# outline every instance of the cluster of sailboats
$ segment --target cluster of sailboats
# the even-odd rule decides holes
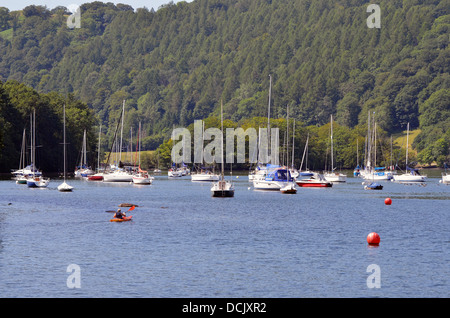
[[[127,182],[135,184],[144,185],[151,184],[154,177],[150,175],[147,171],[141,169],[141,141],[142,137],[141,130],[141,123],[139,123],[139,129],[138,144],[136,148],[136,156],[135,161],[139,162],[129,167],[121,165],[108,165],[102,171],[99,164],[96,172],[87,165],[86,160],[86,130],[84,134],[81,155],[80,165],[76,167],[74,174],[75,178],[81,178],[91,181],[116,182]],[[31,188],[47,188],[50,182],[50,178],[44,177],[41,171],[36,168],[36,115],[34,110],[30,117],[30,145],[31,153],[30,164],[26,165],[26,132],[24,128],[19,169],[12,171],[13,179],[15,179],[17,184],[25,184]],[[63,138],[64,174],[63,183],[56,188],[62,192],[69,192],[73,190],[73,186],[71,186],[67,183],[66,150],[66,127],[65,104],[63,110]],[[99,140],[99,155],[100,153],[100,143],[101,127],[100,125]],[[122,113],[122,130],[123,128],[123,111]],[[119,163],[121,158],[121,150],[120,152]],[[97,161],[100,163],[100,156]]]
[[[346,183],[347,175],[340,172],[334,167],[333,144],[333,117],[331,116],[330,136],[331,154],[331,169],[322,173],[309,171],[307,162],[309,137],[308,135],[299,171],[294,168],[294,146],[292,148],[292,163],[290,167],[286,165],[281,166],[276,163],[259,164],[248,174],[248,180],[252,183],[255,190],[264,190],[277,191],[288,194],[293,194],[297,192],[297,187],[330,188],[335,183]],[[133,165],[126,166],[121,163],[123,122],[125,105],[125,100],[115,133],[113,144],[109,153],[106,165],[102,170],[99,164],[95,171],[88,166],[86,160],[86,131],[84,132],[80,163],[74,173],[75,177],[83,178],[89,181],[116,182],[126,182],[141,185],[150,185],[155,178],[146,171],[141,169],[141,142],[142,138],[141,123],[139,123],[139,131],[137,139],[135,161]],[[398,174],[393,170],[376,166],[377,159],[376,142],[376,124],[374,118],[372,124],[369,112],[364,167],[357,166],[354,171],[354,176],[363,178],[364,189],[371,190],[380,190],[384,188],[380,181],[392,181],[406,183],[426,182],[427,176],[419,174],[417,169],[408,168],[409,122],[407,126],[406,173]],[[222,139],[221,170],[220,174],[208,167],[200,166],[192,173],[188,166],[183,163],[180,167],[173,165],[168,171],[168,178],[174,179],[190,175],[192,182],[212,182],[211,191],[213,197],[234,197],[234,187],[231,176],[227,181],[224,171],[223,144]],[[26,132],[24,128],[19,168],[11,173],[18,184],[27,184],[28,187],[45,188],[49,185],[50,179],[43,176],[42,172],[36,168],[36,119],[35,110],[30,116],[30,146],[31,162],[26,165]],[[64,108],[63,136],[64,172],[64,182],[57,187],[60,192],[69,192],[74,189],[66,181],[67,170],[66,163],[66,128],[65,105]],[[108,163],[115,144],[120,122],[122,127],[119,150],[118,165]],[[450,184],[450,173],[444,173],[439,183]],[[100,146],[101,126],[100,126],[98,151],[98,164],[100,161]],[[221,102],[221,126],[223,134],[223,107]],[[268,126],[270,122],[270,97],[269,100],[269,111]],[[286,154],[286,163],[289,145],[287,141]],[[161,173],[160,169],[155,169],[154,173]],[[304,160],[307,168],[303,170]],[[292,144],[294,145],[294,134]]]

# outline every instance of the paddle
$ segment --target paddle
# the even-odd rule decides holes
[[[108,210],[106,211],[105,212],[115,213],[117,211],[113,210]],[[130,207],[130,208],[127,212],[131,211],[135,209],[135,206],[134,206]]]

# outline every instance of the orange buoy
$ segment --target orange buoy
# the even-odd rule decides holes
[[[385,201],[386,206],[387,205],[391,205],[392,203],[392,202],[391,198],[386,198]]]
[[[377,233],[373,232],[367,236],[367,242],[371,245],[379,245],[380,241],[380,237]]]

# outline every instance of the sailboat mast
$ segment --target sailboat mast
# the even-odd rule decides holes
[[[331,142],[331,171],[334,171],[334,165],[333,161],[334,163],[333,156],[333,119],[331,114],[331,132],[330,136]]]
[[[223,140],[223,104],[221,99],[221,129],[222,133],[221,140],[221,159],[222,167],[221,165],[222,175],[222,180],[224,180],[224,166],[223,149],[223,145],[224,147]]]
[[[35,109],[33,110],[32,123],[32,142],[31,147],[32,153],[32,157],[33,167],[32,165],[33,171],[33,177],[35,177],[36,164],[35,163]]]
[[[269,81],[270,79],[269,86],[269,91],[268,110],[268,120],[267,129],[268,147],[268,161],[272,163],[274,163],[271,159],[271,146],[270,121],[270,117],[271,99],[271,94],[272,78],[270,74],[269,75]]]
[[[286,166],[288,166],[288,162],[289,144],[289,107],[287,104],[287,114],[286,127],[287,131],[286,132]]]
[[[295,119],[294,117],[293,128],[293,134],[292,141],[293,139],[292,146],[292,155],[291,164],[291,168],[294,169],[294,155],[295,145],[294,147],[295,139]]]
[[[119,161],[120,163],[122,156],[121,158],[122,152],[122,147],[123,131],[124,115],[125,104],[125,100],[123,100],[123,105],[122,114],[121,133],[120,145],[119,154]]]
[[[409,123],[408,121],[407,128],[407,136],[406,151],[406,170],[408,167],[408,153],[409,137]]]
[[[65,125],[66,127],[65,118],[65,105],[64,103],[63,112],[63,152],[64,156],[63,154],[64,165],[63,163],[64,171],[64,183],[66,180],[66,130]]]
[[[100,124],[99,134],[98,149],[98,153],[97,168],[97,172],[99,172],[100,168],[100,149],[101,145],[100,147],[101,131],[102,125]]]

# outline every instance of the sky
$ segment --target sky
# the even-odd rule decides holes
[[[12,11],[16,10],[20,10],[24,8],[29,5],[42,5],[46,6],[50,10],[58,6],[63,6],[67,7],[72,4],[79,5],[84,3],[93,2],[93,0],[0,0],[0,7],[5,7]],[[97,0],[103,2],[111,2],[115,4],[121,3],[131,5],[134,9],[141,8],[145,6],[149,9],[153,8],[156,10],[162,5],[170,2],[170,0]],[[173,0],[174,3],[179,2],[179,0]],[[193,0],[186,0],[186,2],[190,2]]]

